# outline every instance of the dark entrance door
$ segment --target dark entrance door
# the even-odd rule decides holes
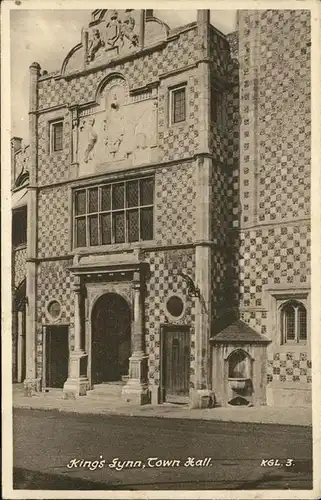
[[[99,298],[94,308],[92,315],[92,384],[113,381],[120,381],[123,375],[128,375],[129,362],[129,358],[131,354],[131,317],[129,305],[122,297],[116,294],[106,294]]]
[[[54,388],[63,388],[63,386],[68,377],[69,346],[68,339],[68,326],[51,326],[46,328],[46,386]]]
[[[172,326],[165,326],[162,331],[163,340],[162,341],[163,349],[162,364],[164,396],[163,400],[170,402],[187,402],[189,395],[189,378],[190,356],[190,332],[188,327]]]

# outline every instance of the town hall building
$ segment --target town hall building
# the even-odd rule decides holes
[[[14,382],[24,382],[26,393],[61,388],[65,397],[82,397],[102,387],[119,386],[122,398],[129,404],[189,403],[191,407],[238,405],[273,405],[302,406],[311,404],[310,295],[310,14],[309,10],[242,10],[237,13],[237,31],[225,36],[210,23],[209,10],[198,10],[197,21],[174,29],[155,17],[152,10],[95,10],[79,35],[79,43],[69,51],[56,73],[48,73],[36,62],[30,64],[29,147],[23,147],[20,138],[12,138],[13,310],[12,334]]]

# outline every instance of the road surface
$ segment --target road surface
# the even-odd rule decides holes
[[[14,414],[14,489],[107,490],[151,490],[168,489],[193,490],[216,489],[312,489],[312,443],[311,428],[303,427],[190,420],[185,420],[107,415],[94,415],[23,409],[15,409]]]

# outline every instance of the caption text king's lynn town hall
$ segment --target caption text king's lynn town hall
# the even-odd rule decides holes
[[[98,460],[71,459],[66,468],[86,468],[90,470],[102,469],[102,468],[106,467],[120,471],[124,469],[135,468],[160,468],[183,467],[207,467],[212,465],[212,459],[208,457],[204,458],[187,457],[185,460],[171,459],[164,459],[157,457],[149,457],[145,460],[122,460],[118,458],[114,458],[109,462],[106,461],[101,454]]]

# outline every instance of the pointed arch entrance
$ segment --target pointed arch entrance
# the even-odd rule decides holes
[[[129,362],[129,358],[131,354],[131,312],[130,307],[126,300],[121,296],[115,293],[107,293],[98,298],[93,308],[91,317],[92,331],[92,357],[91,366],[92,384],[98,384],[104,382],[117,381],[128,375]]]

